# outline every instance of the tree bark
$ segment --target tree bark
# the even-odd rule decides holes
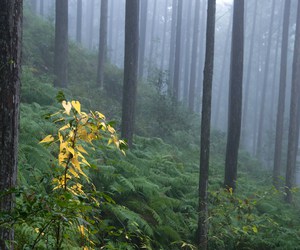
[[[236,187],[237,171],[237,165],[240,136],[241,127],[242,95],[243,69],[244,43],[244,0],[234,0],[233,21],[232,33],[231,50],[230,76],[229,87],[229,95],[228,118],[228,126],[227,141],[226,150],[225,171],[225,175],[224,186],[227,188],[232,188],[234,191]]]
[[[54,86],[59,87],[67,87],[68,83],[68,0],[56,0],[56,10],[55,33],[55,40],[54,63],[54,73],[55,77],[54,82]]]
[[[108,11],[108,0],[101,0],[101,9],[100,22],[99,41],[98,61],[97,79],[97,83],[100,88],[104,87],[103,86],[104,74],[104,67],[107,57],[106,59],[107,47],[107,31]]]
[[[278,189],[280,185],[281,161],[282,145],[283,135],[284,117],[285,101],[286,85],[287,67],[287,63],[288,41],[290,12],[291,0],[285,0],[284,15],[282,34],[281,52],[280,73],[279,91],[277,111],[275,143],[274,161],[273,168],[273,185]]]
[[[173,0],[172,5],[172,18],[171,29],[170,46],[169,65],[169,90],[168,88],[170,95],[172,92],[174,76],[174,69],[175,51],[175,46],[176,28],[176,24],[177,8],[177,4],[178,0]]]
[[[212,89],[213,74],[214,56],[215,24],[216,0],[211,0],[208,2],[207,17],[206,40],[205,65],[204,69],[203,88],[202,108],[201,125],[201,143],[200,164],[199,187],[198,230],[197,241],[199,249],[207,250],[208,244],[208,180],[209,164],[210,142],[211,109]]]
[[[139,0],[126,0],[126,6],[125,29],[125,46],[124,69],[123,98],[122,111],[122,115],[121,134],[123,138],[127,140],[129,147],[132,147],[133,138],[135,115],[136,91],[137,87],[138,55],[139,28]]]
[[[285,185],[286,197],[286,201],[291,204],[292,201],[292,189],[295,184],[296,160],[297,152],[298,148],[299,128],[299,119],[300,107],[299,103],[300,93],[300,70],[299,72],[300,64],[300,4],[298,0],[298,5],[296,27],[295,39],[294,50],[293,67],[292,78],[291,97],[290,106],[289,129],[288,140],[288,147],[287,164]]]
[[[20,95],[20,76],[21,70],[20,66],[21,54],[21,35],[23,4],[23,0],[3,0],[0,4],[0,90],[0,192],[9,191],[16,186],[17,172],[17,159],[18,135]],[[13,249],[14,232],[13,229],[0,227],[0,249],[6,250]],[[15,201],[13,193],[1,197],[0,202],[0,213],[10,213],[14,206]]]

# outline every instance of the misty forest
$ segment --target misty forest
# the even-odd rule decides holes
[[[0,250],[114,249],[119,250],[205,250],[209,249],[300,250],[300,153],[299,149],[300,109],[300,0],[0,0]]]

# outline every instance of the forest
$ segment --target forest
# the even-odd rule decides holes
[[[1,0],[0,5],[0,250],[90,250],[94,249],[117,250],[210,250],[300,250],[300,153],[299,149],[300,111],[300,0],[9,0]]]

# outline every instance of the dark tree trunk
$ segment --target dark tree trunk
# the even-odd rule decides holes
[[[180,59],[181,51],[181,35],[182,17],[182,13],[183,1],[178,0],[178,4],[177,13],[176,32],[175,54],[174,72],[173,83],[173,87],[172,91],[173,95],[173,98],[177,101],[179,100],[180,92],[179,94],[180,80],[180,65],[181,57]]]
[[[200,0],[196,0],[195,4],[194,25],[193,30],[192,51],[193,51],[191,61],[190,79],[189,86],[189,92],[188,105],[190,112],[194,112],[195,98],[196,75],[197,64],[198,46],[199,31],[200,13]]]
[[[226,148],[225,173],[225,177],[224,184],[226,188],[232,188],[234,191],[236,187],[237,171],[237,166],[239,143],[240,139],[241,123],[242,95],[243,67],[244,41],[244,0],[234,0],[233,21],[232,33],[231,50],[230,76],[229,89],[228,123],[227,143]]]
[[[59,87],[67,87],[68,83],[68,76],[67,78],[68,72],[68,0],[56,0],[56,10],[55,33],[55,40],[54,63],[54,73],[55,77],[54,82],[54,86]]]
[[[286,196],[286,201],[291,204],[292,200],[292,189],[295,184],[296,160],[297,152],[298,148],[299,128],[299,117],[300,109],[299,105],[300,91],[300,34],[300,4],[298,0],[297,20],[296,25],[296,29],[294,49],[293,67],[292,78],[291,96],[289,125],[288,144],[287,166],[286,173],[285,190],[287,195]]]
[[[202,108],[201,125],[201,143],[200,164],[199,187],[198,230],[197,241],[199,249],[207,250],[208,244],[208,180],[209,164],[210,142],[211,109],[212,89],[213,74],[214,56],[215,24],[216,1],[213,0],[208,1],[207,17],[206,40],[205,65],[204,69],[203,88]]]
[[[256,156],[260,159],[262,158],[263,140],[264,130],[265,108],[266,97],[269,71],[270,57],[272,38],[272,34],[274,19],[275,5],[276,1],[274,0],[273,0],[272,5],[271,19],[269,29],[267,46],[267,50],[265,62],[264,77],[262,84],[263,86],[260,105],[261,109],[260,108],[259,122],[257,140],[256,152]]]
[[[140,23],[140,30],[139,57],[139,76],[141,79],[144,75],[144,69],[145,53],[146,39],[147,21],[148,4],[148,0],[143,0],[145,1],[141,1],[140,6],[141,4]]]
[[[107,45],[107,31],[108,11],[108,0],[101,0],[101,13],[99,37],[99,42],[98,61],[97,79],[97,83],[99,87],[103,87],[104,73],[104,66],[106,61]]]
[[[255,40],[254,42],[257,18],[257,10],[258,0],[255,0],[254,13],[252,21],[253,21],[252,26],[252,28],[250,36],[251,37],[250,44],[249,54],[247,66],[247,72],[245,81],[244,102],[243,110],[242,123],[242,141],[245,147],[246,141],[246,130],[247,124],[249,96],[252,72],[254,49]]]
[[[82,0],[77,0],[77,18],[76,22],[77,20],[76,31],[76,39],[77,43],[81,44],[82,42]]]
[[[123,98],[122,109],[122,116],[121,133],[123,138],[127,140],[129,147],[133,146],[132,145],[134,128],[135,114],[135,107],[136,99],[138,64],[138,52],[139,30],[139,0],[126,0],[126,6],[125,29],[125,46],[124,69]]]
[[[21,71],[20,67],[21,47],[22,8],[23,4],[23,0],[4,0],[0,2],[0,89],[0,192],[8,191],[16,186],[17,172],[17,158],[19,114],[20,94],[20,75]],[[3,228],[0,227],[0,249],[6,250],[10,249],[14,249],[13,245],[14,233],[13,229]],[[10,213],[14,206],[14,195],[8,194],[0,198],[0,213]],[[5,246],[7,242],[8,247]]]
[[[178,0],[173,0],[172,5],[172,18],[171,29],[170,46],[169,65],[169,89],[170,95],[172,92],[173,83],[174,77],[174,69],[175,51],[175,46],[176,28],[176,24],[177,8],[177,4]]]
[[[279,188],[280,184],[281,162],[282,145],[283,135],[284,117],[285,101],[286,85],[287,67],[287,63],[288,41],[290,12],[291,0],[285,0],[284,14],[282,34],[281,53],[280,71],[279,94],[278,98],[277,115],[276,123],[275,146],[274,158],[273,173],[273,183],[276,188]]]

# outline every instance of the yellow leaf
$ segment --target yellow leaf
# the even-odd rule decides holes
[[[107,129],[111,134],[114,134],[116,132],[114,128],[109,125],[108,124]]]
[[[54,141],[54,137],[51,135],[46,136],[42,141],[38,142],[40,143],[48,143]]]
[[[81,105],[79,101],[72,101],[71,103],[75,110],[80,114],[81,114]]]
[[[70,128],[70,124],[68,124],[64,126],[59,129],[59,131],[62,131],[66,129]]]
[[[72,106],[70,102],[66,102],[65,99],[63,102],[62,100],[62,105],[64,108],[67,114],[70,115],[70,112],[72,108]]]
[[[78,151],[79,151],[83,153],[88,155],[87,151],[80,145],[77,145],[76,147]]]
[[[253,226],[252,229],[254,233],[258,233],[258,230],[256,226]]]
[[[75,156],[75,152],[73,148],[72,147],[68,147],[66,148],[68,152],[70,152],[73,156],[74,158]]]
[[[75,171],[73,167],[70,167],[69,170],[72,175],[76,178],[80,179],[80,177],[76,171]]]
[[[105,119],[105,116],[101,113],[97,111],[95,112],[96,114],[96,116],[97,114],[100,119]]]

